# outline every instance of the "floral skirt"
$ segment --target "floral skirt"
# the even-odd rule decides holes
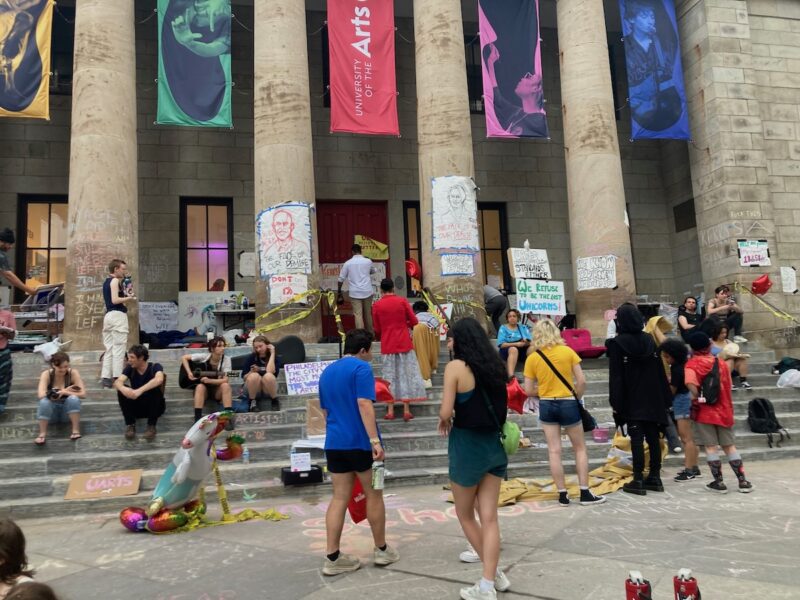
[[[413,350],[405,353],[382,354],[382,377],[390,383],[390,391],[396,401],[418,401],[427,400],[427,396],[416,355]]]

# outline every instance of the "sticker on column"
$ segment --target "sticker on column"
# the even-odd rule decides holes
[[[794,294],[798,293],[796,271],[795,267],[781,267],[780,272],[782,284],[782,292],[790,294]]]
[[[298,294],[302,294],[308,291],[308,285],[307,276],[302,274],[281,274],[270,276],[268,286],[270,305],[278,305],[289,301]],[[305,297],[294,302],[306,304]]]
[[[298,273],[310,274],[312,270],[311,249],[311,230],[309,205],[305,203],[287,203],[268,208],[260,212],[256,221],[256,232],[258,241],[261,276],[265,278],[275,274]]]
[[[476,187],[471,178],[460,176],[446,176],[432,179],[432,233],[434,249],[448,249],[479,250],[479,241],[477,217]]]
[[[528,247],[522,248],[509,248],[507,253],[512,276],[515,279],[543,279],[547,280],[551,279],[551,273],[548,256],[546,250],[542,249],[532,249]]]
[[[441,272],[442,276],[474,276],[475,272],[474,267],[473,254],[463,254],[447,253],[441,255]]]
[[[616,274],[616,258],[613,254],[604,256],[599,256],[580,258],[576,259],[576,287],[577,291],[585,291],[597,289],[613,289],[617,287]]]

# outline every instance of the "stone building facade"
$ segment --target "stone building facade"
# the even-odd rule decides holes
[[[464,59],[438,65],[466,84],[452,92],[460,104],[471,151],[452,159],[479,185],[478,202],[501,215],[502,247],[520,247],[525,239],[548,252],[554,279],[564,281],[568,298],[577,300],[578,318],[600,335],[602,312],[627,296],[676,301],[728,281],[749,285],[754,273],[769,272],[777,285],[766,299],[792,314],[800,313],[800,298],[780,293],[779,267],[800,264],[800,5],[795,0],[676,0],[693,142],[631,141],[621,29],[616,2],[593,0],[541,0],[543,78],[551,140],[487,140],[483,113],[471,112]],[[429,84],[419,66],[425,59],[426,18],[463,13],[463,22],[446,35],[467,50],[478,30],[474,2],[396,0],[396,60],[401,138],[330,134],[330,109],[326,107],[324,2],[287,0],[261,4],[235,0],[232,60],[234,129],[228,130],[155,126],[157,55],[155,0],[80,0],[59,2],[61,29],[74,34],[72,93],[53,93],[51,122],[0,120],[0,224],[21,224],[23,200],[68,199],[70,207],[68,265],[97,269],[113,253],[126,257],[135,272],[139,296],[146,301],[175,300],[185,281],[181,199],[221,199],[230,203],[231,254],[254,249],[254,218],[258,211],[294,189],[312,201],[384,203],[391,276],[402,275],[409,252],[409,208],[422,199],[420,215],[426,214],[419,176],[429,160],[445,160],[454,149],[440,148],[436,159],[420,153],[420,140],[431,117],[421,101]],[[592,203],[619,171],[621,191],[608,200],[626,208],[630,228],[614,239],[631,253],[631,283],[616,293],[595,294],[584,300],[573,291],[573,255],[592,244],[596,229],[622,217],[592,214]],[[306,101],[310,116],[285,123],[263,92],[281,78],[272,62],[281,32],[292,40],[305,39]],[[570,118],[596,104],[608,118],[602,123],[617,141],[602,159],[587,178],[576,145],[564,142],[576,133]],[[97,346],[102,311],[91,282],[67,285],[67,327],[81,347]],[[748,331],[762,331],[765,342],[778,347],[800,346],[787,323],[742,293]],[[748,270],[737,266],[736,239],[768,239],[773,267]],[[609,49],[593,53],[590,64],[562,44],[576,33],[577,14],[594,23],[592,31],[579,31]],[[258,298],[258,280],[237,275],[234,267],[229,287]],[[602,73],[593,91],[569,81],[588,81],[586,73]],[[303,157],[301,169],[293,169],[284,152]],[[16,270],[25,277],[25,254],[19,254]],[[105,24],[114,32],[98,44]],[[285,115],[298,115],[296,108],[283,106]]]

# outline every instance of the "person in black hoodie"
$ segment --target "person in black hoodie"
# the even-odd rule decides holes
[[[643,332],[644,318],[634,304],[626,303],[617,308],[617,337],[605,340],[609,362],[609,394],[615,422],[620,427],[626,425],[631,444],[633,463],[633,480],[622,487],[625,492],[644,496],[649,491],[664,491],[660,477],[661,459],[660,434],[667,424],[667,411],[671,404],[671,394],[665,372],[656,344],[651,336]],[[648,443],[650,454],[649,475],[644,479],[644,440]]]

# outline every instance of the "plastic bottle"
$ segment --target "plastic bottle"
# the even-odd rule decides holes
[[[248,310],[249,306],[249,301],[247,297],[245,295],[242,300],[242,309],[244,310]]]
[[[243,449],[242,460],[243,464],[250,464],[250,451],[248,446],[244,445]]]
[[[374,461],[372,467],[372,488],[376,490],[384,490],[385,465],[383,461]]]
[[[314,362],[321,362],[321,354],[319,353],[317,353],[316,357],[316,361]]]

